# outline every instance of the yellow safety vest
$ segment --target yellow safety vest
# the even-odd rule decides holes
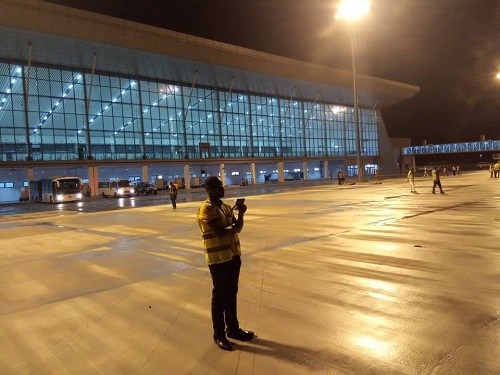
[[[221,227],[228,227],[232,225],[233,221],[233,215],[231,207],[223,202],[220,208],[208,199],[199,209],[197,215],[197,222],[201,231],[207,264],[216,264],[226,262],[231,260],[233,256],[241,255],[239,238],[237,233],[231,233],[221,236],[217,236],[210,228],[207,224],[210,221],[217,219]]]

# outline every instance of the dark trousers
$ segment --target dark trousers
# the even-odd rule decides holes
[[[433,186],[432,190],[433,194],[435,192],[435,188],[438,187],[439,187],[439,189],[441,193],[443,192],[440,180],[436,180],[438,181],[433,181]]]
[[[176,209],[176,203],[177,195],[171,194],[170,197],[172,204],[173,208]]]
[[[239,323],[237,317],[237,301],[238,283],[241,264],[241,258],[238,256],[234,256],[231,261],[213,265],[209,265],[209,268],[213,282],[213,286],[211,306],[211,310],[214,333],[214,338],[226,337],[226,326],[228,331],[236,331],[239,327]]]

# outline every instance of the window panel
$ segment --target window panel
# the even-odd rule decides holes
[[[90,123],[91,148],[97,159],[109,158],[126,159],[141,158],[144,152],[151,158],[167,158],[200,157],[199,143],[210,143],[212,156],[238,157],[315,156],[351,156],[356,154],[356,136],[353,109],[332,104],[296,100],[203,88],[194,88],[190,95],[191,87],[150,80],[142,80],[105,74],[85,75],[85,87],[82,73],[68,69],[31,67],[30,75],[28,123],[36,157],[63,159],[77,158],[79,144],[86,148],[84,127]],[[21,160],[26,156],[23,86],[21,66],[0,62],[0,137],[4,151],[9,143],[15,150],[15,158]],[[369,109],[360,109],[363,156],[378,156],[377,113]],[[85,93],[91,94],[87,118],[86,113]],[[143,139],[147,147],[142,151]]]

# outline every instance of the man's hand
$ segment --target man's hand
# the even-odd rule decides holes
[[[242,215],[246,212],[247,208],[247,207],[244,203],[243,205],[235,206],[235,208],[234,209],[238,211],[238,216]]]

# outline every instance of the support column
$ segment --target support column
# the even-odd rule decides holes
[[[303,162],[303,177],[304,181],[309,180],[308,169],[308,164],[307,162]]]
[[[27,171],[27,180],[28,182],[36,180],[35,179],[34,169],[32,168],[28,168]]]
[[[140,137],[141,145],[141,150],[142,156],[141,154],[142,159],[147,159],[146,148],[145,138],[144,123],[144,118],[143,113],[144,113],[142,97],[141,80],[137,79],[138,84],[139,110],[139,128],[141,139]],[[149,182],[146,180],[144,180],[144,173],[143,175],[143,182]],[[131,92],[132,94],[132,90],[130,90]],[[134,156],[137,157],[137,155]]]
[[[328,164],[328,160],[325,160],[323,163],[323,168],[324,178],[327,179],[332,178],[332,176],[330,176],[329,168]]]
[[[220,179],[223,185],[224,187],[225,185],[225,166],[222,162],[219,166]]]
[[[23,90],[24,109],[25,125],[25,138],[27,154],[26,159],[28,161],[33,161],[32,149],[32,145],[30,140],[29,115],[28,117],[29,101],[29,87],[31,67],[32,46],[30,42],[29,47],[29,54],[27,70],[27,78],[23,67],[21,71],[22,72]]]
[[[98,194],[97,189],[98,191],[99,174],[99,170],[97,166],[91,166],[89,167],[88,168],[88,172],[89,186],[91,194],[91,197],[96,197]]]
[[[184,174],[185,188],[186,190],[190,190],[190,166],[189,164],[185,164],[184,167]]]
[[[142,166],[142,182],[149,183],[149,167],[147,165],[143,165],[145,166]]]
[[[284,181],[284,163],[285,162],[281,161],[277,163],[278,175],[278,183],[283,183]]]
[[[250,170],[252,178],[252,185],[256,184],[257,183],[256,166],[254,162],[253,161],[250,165]]]

